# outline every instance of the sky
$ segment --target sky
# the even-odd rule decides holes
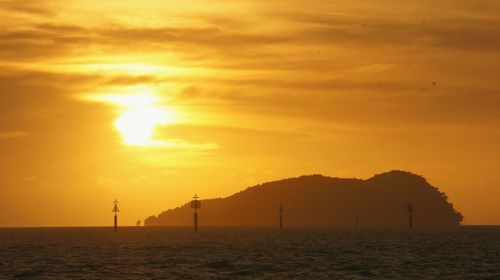
[[[0,0],[0,227],[49,226],[98,226],[112,224],[113,199],[120,201],[120,224],[127,225],[186,203],[196,192],[202,199],[227,196],[253,185],[273,180],[310,174],[364,179],[394,169],[406,170],[424,176],[430,183],[446,193],[453,204],[465,217],[464,224],[500,224],[500,81],[500,2],[491,0],[353,1],[278,0],[192,1],[119,0],[97,1],[18,1]]]

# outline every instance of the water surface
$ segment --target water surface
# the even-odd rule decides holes
[[[238,278],[249,279],[261,278],[268,279],[286,278],[313,279],[500,279],[500,227],[463,227],[458,229],[436,230],[416,230],[411,232],[402,230],[353,230],[329,228],[288,228],[281,231],[273,228],[201,228],[199,233],[194,234],[191,228],[122,228],[116,233],[110,228],[47,228],[25,229],[0,229],[0,278],[43,279],[230,279]]]

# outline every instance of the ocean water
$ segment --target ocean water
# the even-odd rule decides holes
[[[500,279],[500,227],[463,227],[458,229],[436,230],[416,230],[411,232],[403,230],[354,230],[330,228],[288,228],[281,230],[273,228],[201,228],[196,235],[191,228],[131,228],[122,228],[116,233],[110,228],[47,228],[25,229],[0,229],[0,279],[312,279]]]

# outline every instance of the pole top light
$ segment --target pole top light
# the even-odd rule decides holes
[[[411,213],[413,212],[413,206],[411,202],[409,202],[407,206],[407,210],[410,214]]]
[[[114,205],[112,212],[116,212],[114,213],[120,212],[120,211],[117,205],[118,204],[118,200],[116,199],[113,201]]]
[[[191,208],[194,209],[200,209],[201,207],[201,201],[198,200],[199,197],[195,194],[196,195],[192,198],[195,200],[191,201]]]

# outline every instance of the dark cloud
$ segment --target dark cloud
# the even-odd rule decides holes
[[[205,48],[225,49],[230,48],[246,46],[255,46],[271,44],[285,43],[291,39],[279,34],[266,34],[254,32],[250,30],[239,32],[226,31],[218,27],[198,28],[176,28],[172,27],[156,28],[131,28],[123,26],[108,30],[100,30],[98,33],[103,43],[120,45],[124,43],[132,45],[139,43],[153,44],[157,47],[161,47],[166,45],[187,44]]]
[[[51,16],[55,14],[57,10],[57,6],[49,1],[44,0],[40,1],[29,1],[7,0],[2,0],[0,3],[0,11],[3,10],[7,11],[11,13],[22,13],[38,15],[47,16]]]
[[[339,15],[322,13],[304,13],[297,12],[284,14],[283,17],[293,23],[300,23],[299,28],[302,30],[289,35],[292,41],[310,44],[346,44],[361,47],[365,46],[369,48],[378,46],[407,47],[441,47],[460,50],[482,50],[497,51],[500,45],[500,39],[496,35],[500,30],[500,20],[496,18],[459,17],[433,18],[429,20],[425,16],[409,17],[405,19],[396,16],[376,17],[350,17]]]
[[[39,25],[30,25],[17,28],[4,30],[0,35],[0,57],[5,60],[17,62],[22,61],[29,61],[35,59],[49,59],[53,57],[63,57],[72,54],[77,54],[91,45],[93,41],[90,33],[85,28],[77,26],[71,25],[37,24]]]
[[[314,47],[321,52],[328,53],[331,47],[367,49],[381,47],[418,50],[428,48],[438,48],[466,51],[484,51],[497,52],[500,47],[500,37],[495,35],[500,32],[500,20],[493,18],[462,17],[434,18],[428,20],[421,17],[410,17],[406,19],[398,17],[352,17],[334,14],[303,12],[275,12],[274,16],[259,18],[259,24],[271,23],[277,18],[288,23],[296,28],[271,31],[259,31],[253,28],[246,18],[238,25],[235,19],[228,20],[217,16],[204,18],[207,22],[206,26],[182,27],[169,26],[154,28],[125,26],[116,24],[91,28],[76,25],[47,23],[27,25],[17,28],[6,29],[0,35],[0,58],[16,61],[36,58],[41,59],[51,57],[84,54],[94,48],[105,50],[111,47],[120,51],[170,50],[193,55],[200,53],[205,60],[224,56],[247,59],[252,61],[280,56],[282,48]],[[308,61],[314,54],[303,53],[302,60]],[[212,49],[215,53],[206,52]]]
[[[282,81],[261,79],[249,81],[234,80],[230,82],[231,86],[207,87],[187,86],[178,97],[180,103],[186,102],[190,104],[205,103],[208,107],[216,105],[221,109],[227,108],[245,115],[265,116],[269,118],[286,118],[290,120],[338,124],[349,124],[364,127],[400,125],[405,124],[411,126],[425,123],[431,127],[461,124],[468,125],[482,125],[490,127],[500,122],[500,96],[496,91],[486,88],[443,86],[437,86],[430,82],[426,84],[417,84],[389,81],[380,84],[347,82],[348,81],[315,81],[304,82],[296,81],[287,84]],[[226,81],[219,84],[224,85]]]
[[[500,20],[482,19],[453,18],[444,20],[426,21],[415,19],[404,20],[398,19],[382,19],[372,18],[360,19],[338,18],[330,16],[310,15],[305,14],[300,16],[295,15],[288,20],[298,23],[313,23],[309,25],[301,25],[295,30],[284,31],[273,33],[252,32],[251,29],[233,31],[229,26],[224,26],[204,28],[130,28],[122,26],[106,30],[96,31],[100,38],[99,42],[109,44],[128,44],[132,46],[137,43],[157,44],[156,47],[161,47],[161,44],[188,44],[204,48],[227,49],[238,47],[260,47],[272,45],[276,45],[284,47],[310,45],[322,46],[329,45],[349,45],[364,48],[383,46],[407,48],[412,47],[440,47],[461,50],[480,50],[497,51],[500,46],[500,39],[496,35],[500,30]]]

